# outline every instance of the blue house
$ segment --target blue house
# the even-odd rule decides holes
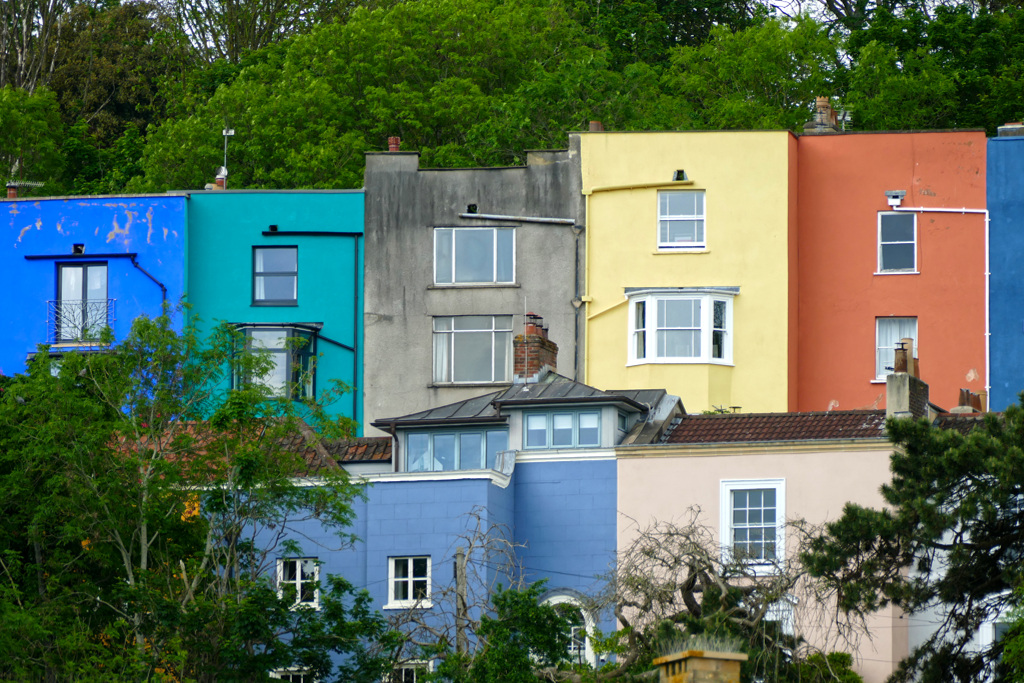
[[[604,392],[554,373],[557,347],[547,339],[538,320],[531,319],[524,334],[514,338],[514,383],[507,389],[401,417],[376,420],[372,425],[392,435],[327,445],[337,462],[353,475],[370,483],[366,501],[358,504],[355,532],[361,540],[352,551],[324,552],[331,539],[318,537],[318,529],[305,529],[303,550],[311,555],[301,558],[279,557],[280,566],[316,559],[318,572],[338,574],[367,589],[385,615],[394,616],[415,611],[439,628],[453,628],[454,565],[459,547],[468,549],[466,576],[470,595],[482,596],[497,583],[509,584],[502,562],[475,545],[489,538],[513,544],[514,562],[528,582],[547,580],[543,601],[563,607],[578,623],[580,637],[574,640],[572,656],[596,665],[597,656],[581,629],[615,629],[614,616],[589,610],[585,597],[594,595],[604,584],[600,578],[614,566],[617,543],[617,466],[614,448],[624,443],[652,443],[683,407],[663,390]],[[409,662],[401,680],[413,681],[422,662]]]
[[[1020,305],[1024,297],[1024,265],[1021,260],[1024,249],[1024,125],[1011,124],[999,128],[998,137],[988,139],[987,151],[987,203],[990,214],[989,238],[990,278],[989,302],[991,389],[989,405],[992,410],[1003,410],[1009,405],[1018,402],[1018,393],[1024,390],[1024,308]]]
[[[275,363],[272,371],[262,379],[278,392],[295,398],[313,396],[334,400],[330,412],[361,420],[362,343],[362,275],[363,191],[219,191],[189,193],[186,297],[201,332],[225,321],[242,329],[255,348],[269,350]],[[349,393],[328,398],[336,379],[352,389]]]
[[[171,195],[139,196],[79,197],[40,199],[8,199],[3,202],[4,244],[0,252],[0,264],[8,280],[6,330],[0,342],[0,374],[12,375],[26,370],[26,362],[42,343],[49,345],[51,355],[58,357],[66,351],[96,349],[103,329],[110,326],[116,339],[123,339],[136,316],[159,316],[164,302],[176,303],[183,293],[185,246],[185,197]]]

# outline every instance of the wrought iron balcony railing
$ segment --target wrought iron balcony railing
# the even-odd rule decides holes
[[[98,341],[104,328],[113,327],[114,317],[114,299],[96,299],[84,301],[48,301],[47,332],[48,342],[55,343],[92,342]]]

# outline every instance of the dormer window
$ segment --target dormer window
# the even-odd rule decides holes
[[[580,411],[562,411],[547,413],[527,413],[524,417],[525,428],[524,441],[525,449],[548,448],[558,449],[565,448],[601,447],[600,430],[600,412],[595,410],[582,410]]]
[[[485,469],[497,469],[496,464],[500,452],[508,449],[508,429],[480,429],[476,430],[427,432],[411,432],[406,435],[405,472],[431,472]]]

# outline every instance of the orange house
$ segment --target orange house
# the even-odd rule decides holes
[[[895,133],[843,133],[800,136],[798,144],[798,262],[797,405],[790,410],[811,411],[885,407],[885,376],[892,372],[894,344],[903,338],[913,337],[922,373],[938,403],[956,405],[959,388],[988,393],[989,378],[987,344],[987,282],[986,139],[983,131]]]

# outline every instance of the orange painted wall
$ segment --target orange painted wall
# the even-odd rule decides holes
[[[986,139],[983,132],[860,133],[798,138],[798,350],[797,411],[885,407],[885,383],[875,383],[875,317],[918,317],[918,349],[923,379],[930,384],[932,401],[946,409],[956,405],[960,387],[983,392],[986,383],[985,352],[984,214],[918,213],[918,274],[877,275],[878,212],[889,210],[884,191],[906,190],[903,207],[985,208]]]

